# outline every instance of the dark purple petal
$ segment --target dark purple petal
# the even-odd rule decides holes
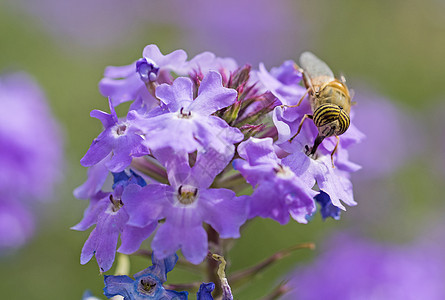
[[[313,198],[317,201],[316,202],[320,204],[320,212],[323,219],[324,220],[329,217],[334,218],[332,219],[338,220],[340,219],[340,215],[341,209],[333,205],[329,195],[322,191],[319,192],[321,193],[317,195]]]
[[[104,291],[104,295],[108,298],[119,295],[124,297],[124,299],[139,299],[137,291],[134,287],[134,280],[129,277],[125,275],[113,276],[109,276],[105,275],[104,278],[105,286]]]
[[[208,283],[202,283],[199,288],[199,290],[197,293],[197,300],[214,300],[213,296],[212,298],[212,293],[215,288],[215,284],[212,282]]]

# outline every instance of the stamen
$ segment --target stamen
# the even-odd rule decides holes
[[[178,193],[177,197],[178,201],[182,204],[188,205],[193,203],[196,201],[198,193],[198,189],[195,187],[186,185],[186,186],[181,185],[178,189]]]

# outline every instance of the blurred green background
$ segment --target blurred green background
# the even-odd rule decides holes
[[[79,221],[88,202],[73,198],[72,190],[86,180],[86,169],[80,166],[79,161],[101,129],[100,123],[88,115],[92,109],[108,110],[106,99],[99,94],[97,86],[106,65],[125,65],[140,57],[144,45],[156,43],[164,54],[177,49],[185,49],[191,57],[203,51],[210,50],[221,56],[234,56],[241,65],[249,61],[255,69],[262,60],[269,69],[287,59],[297,60],[301,51],[310,50],[326,61],[335,72],[345,74],[351,87],[364,85],[373,92],[389,99],[410,112],[414,121],[422,127],[417,136],[408,134],[407,147],[421,143],[420,151],[390,175],[360,184],[361,189],[355,189],[355,197],[359,205],[343,213],[340,221],[321,221],[319,214],[307,226],[291,222],[284,227],[270,220],[257,219],[248,226],[230,253],[231,264],[228,273],[247,267],[264,259],[282,248],[302,242],[320,242],[335,231],[354,228],[362,234],[376,239],[402,243],[411,241],[443,218],[442,189],[443,177],[443,128],[445,122],[439,123],[445,109],[443,91],[445,40],[445,3],[438,0],[354,1],[350,0],[280,1],[223,1],[217,4],[210,1],[187,1],[187,5],[178,1],[129,1],[124,4],[114,1],[85,1],[49,0],[32,2],[0,0],[0,71],[24,70],[33,75],[45,91],[52,109],[65,132],[66,165],[64,182],[59,188],[54,202],[39,205],[39,222],[36,235],[25,247],[0,258],[0,289],[4,299],[80,299],[84,290],[89,289],[97,296],[102,295],[103,281],[94,258],[85,267],[79,264],[80,251],[89,233],[72,231],[68,228]],[[269,293],[283,275],[297,265],[311,260],[317,251],[300,250],[275,265],[244,287],[235,291],[236,299],[257,299]],[[169,283],[199,280],[196,276],[176,268],[169,276]],[[145,268],[151,262],[144,257],[131,258],[131,274]],[[372,189],[385,190],[385,199],[371,199]],[[390,150],[392,145],[375,149],[383,156]],[[366,201],[376,201],[361,205],[362,194],[368,194]],[[368,215],[367,222],[361,222],[359,215]],[[356,95],[355,101],[360,102],[360,95]],[[380,122],[377,114],[374,122]]]

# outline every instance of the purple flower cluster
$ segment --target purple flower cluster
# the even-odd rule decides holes
[[[257,72],[248,65],[240,66],[231,58],[220,58],[209,52],[202,53],[189,60],[182,49],[163,55],[155,44],[144,48],[142,58],[127,66],[107,68],[99,86],[101,93],[109,99],[110,114],[95,110],[90,114],[102,122],[104,130],[94,141],[80,163],[89,168],[87,181],[74,191],[77,197],[91,200],[84,218],[74,229],[84,230],[96,223],[82,251],[82,263],[89,261],[94,254],[102,271],[106,271],[112,267],[119,234],[122,242],[118,252],[131,253],[138,249],[142,241],[153,235],[151,246],[157,259],[165,259],[180,250],[186,259],[195,264],[201,263],[209,252],[208,231],[213,230],[223,239],[240,237],[240,228],[246,220],[258,217],[271,218],[284,225],[291,218],[304,224],[316,210],[316,202],[321,203],[322,216],[337,218],[344,204],[354,205],[350,175],[360,167],[348,160],[347,148],[361,139],[362,135],[353,125],[342,138],[335,157],[335,168],[332,167],[330,154],[336,141],[328,137],[311,158],[306,154],[305,146],[314,142],[318,130],[313,123],[306,122],[301,133],[291,142],[287,141],[294,133],[302,117],[309,109],[308,101],[299,107],[283,107],[297,103],[305,91],[299,84],[302,77],[292,61],[286,61],[283,65],[268,72],[262,64]],[[126,117],[118,118],[114,108],[126,101],[132,101]],[[102,190],[109,172],[113,172],[114,182],[112,189]],[[252,194],[240,196],[250,185],[254,188]]]
[[[34,219],[29,209],[35,204],[35,200],[46,201],[51,198],[55,184],[60,180],[62,173],[62,163],[63,155],[62,138],[59,126],[52,115],[46,102],[46,98],[41,90],[31,77],[23,73],[16,73],[0,77],[0,188],[0,250],[17,247],[26,242],[33,233]]]

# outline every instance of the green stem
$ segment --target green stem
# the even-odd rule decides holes
[[[251,267],[244,270],[239,271],[235,273],[229,277],[229,282],[234,283],[239,283],[240,281],[248,279],[263,271],[277,261],[285,257],[290,255],[294,251],[300,249],[311,249],[311,250],[315,249],[315,245],[312,243],[303,243],[301,244],[295,245],[283,250],[277,252],[268,258],[256,265]]]
[[[212,282],[215,284],[215,288],[213,292],[213,297],[216,298],[222,294],[221,284],[217,273],[219,264],[218,261],[214,260],[211,253],[207,257],[207,278],[208,282]],[[208,242],[211,249],[213,248],[217,251],[211,251],[214,252],[221,252],[220,246],[220,242],[219,235],[209,224],[207,227]]]
[[[167,184],[168,184],[167,174],[164,168],[160,166],[156,163],[155,162],[150,160],[143,157],[136,157],[138,158],[133,158],[131,165],[133,168],[152,178],[160,183]]]

